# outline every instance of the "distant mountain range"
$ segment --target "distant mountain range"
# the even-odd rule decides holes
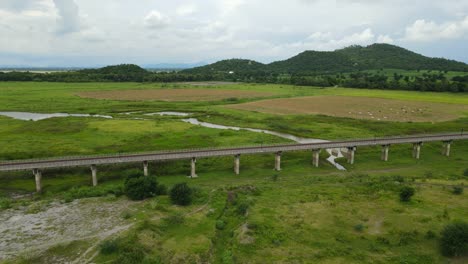
[[[206,74],[221,72],[248,73],[253,72],[292,73],[322,73],[349,72],[359,70],[390,69],[421,70],[468,71],[468,65],[462,62],[440,58],[430,58],[397,46],[386,44],[374,44],[366,47],[358,46],[353,46],[329,52],[327,51],[305,51],[289,59],[268,64],[260,63],[252,60],[238,59],[223,60],[209,65],[184,70],[185,73]]]

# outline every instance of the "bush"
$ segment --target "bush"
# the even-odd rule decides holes
[[[454,186],[452,192],[453,194],[457,195],[461,195],[463,193],[464,189],[462,186]]]
[[[401,187],[400,194],[400,200],[403,202],[409,202],[414,194],[415,193],[415,189],[412,187],[406,186],[402,188]]]
[[[358,232],[362,232],[365,228],[366,227],[362,224],[358,224],[354,226],[354,230]]]
[[[107,255],[112,254],[117,252],[119,248],[118,242],[115,240],[106,240],[108,241],[104,241],[100,246],[100,251],[102,254]]]
[[[174,185],[170,191],[170,198],[173,203],[179,205],[186,206],[184,205],[189,205],[192,201],[192,194],[193,192],[191,188],[185,183],[181,183]]]
[[[0,198],[0,210],[7,209],[11,208],[12,207],[11,204],[11,200],[7,198]]]
[[[446,225],[441,234],[440,245],[441,253],[445,256],[450,257],[457,256],[461,256],[468,253],[468,223],[464,222],[457,222]]]
[[[241,201],[237,206],[236,211],[239,215],[244,216],[246,215],[248,210],[250,206],[249,202],[247,201]]]
[[[224,229],[226,225],[226,223],[222,220],[217,220],[216,223],[216,229],[220,230],[224,230]]]
[[[124,190],[127,196],[132,200],[144,200],[144,199],[156,196],[160,191],[161,193],[160,186],[158,189],[158,184],[155,176],[144,176],[140,175],[139,177],[135,177],[134,175],[130,175],[125,181]]]

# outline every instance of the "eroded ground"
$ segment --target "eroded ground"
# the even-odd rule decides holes
[[[70,243],[75,241],[91,239],[96,241],[100,241],[129,228],[131,225],[122,215],[122,213],[129,210],[134,203],[125,199],[113,200],[105,200],[106,198],[92,198],[88,199],[76,200],[70,203],[53,202],[49,204],[45,204],[42,202],[37,202],[28,206],[1,211],[0,216],[0,261],[24,255],[33,255],[37,252],[41,252],[56,245]]]

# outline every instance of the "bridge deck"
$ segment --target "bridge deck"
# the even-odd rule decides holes
[[[232,148],[191,150],[169,151],[145,153],[108,155],[96,156],[74,157],[53,158],[33,160],[26,160],[8,161],[0,162],[0,171],[11,171],[37,169],[67,167],[125,163],[149,161],[160,161],[221,156],[231,156],[242,154],[274,153],[281,152],[320,149],[342,148],[367,146],[400,144],[424,142],[443,141],[464,140],[468,139],[468,134],[460,133],[451,133],[447,134],[424,135],[412,136],[380,138],[337,141],[333,141],[317,143],[276,145]]]

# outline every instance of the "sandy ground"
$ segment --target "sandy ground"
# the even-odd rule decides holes
[[[32,254],[35,252],[40,252],[59,244],[67,243],[78,240],[93,239],[99,241],[129,228],[131,224],[121,216],[129,208],[135,203],[122,199],[115,201],[105,201],[104,198],[91,198],[89,199],[75,200],[74,202],[68,203],[53,202],[40,208],[38,204],[28,206],[17,209],[11,209],[0,212],[0,261],[26,254]],[[39,208],[38,213],[30,213],[32,208]]]
[[[78,93],[79,96],[87,98],[120,100],[147,100],[170,101],[213,101],[231,98],[247,98],[266,97],[274,95],[274,93],[253,91],[241,90],[217,89],[184,89],[165,89],[143,90],[121,90],[109,91],[87,92]]]
[[[406,122],[410,121],[419,122],[438,122],[456,119],[468,113],[468,105],[462,105],[424,102],[362,97],[330,96],[314,96],[312,97],[304,97],[266,100],[226,106],[230,108],[268,113],[281,114],[320,114],[341,117],[347,117],[359,119],[368,119],[378,121],[401,121]]]

